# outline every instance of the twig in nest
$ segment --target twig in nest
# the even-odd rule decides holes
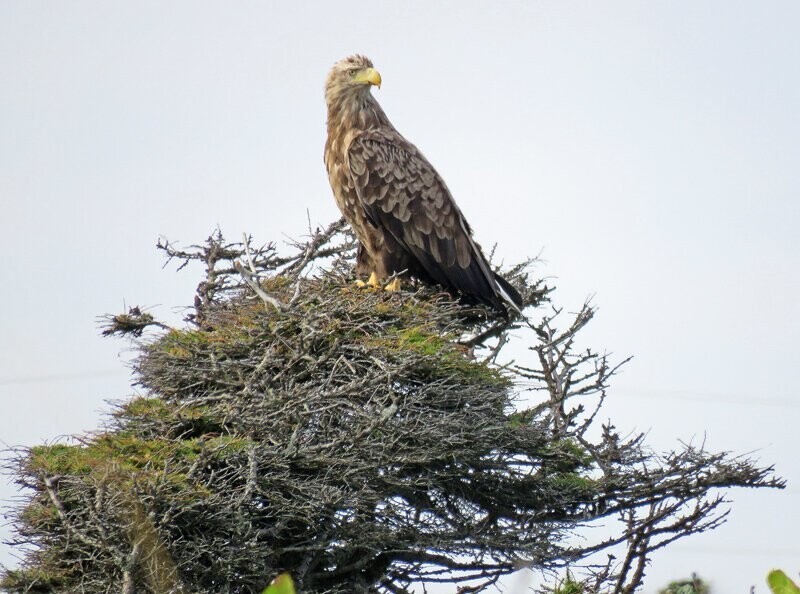
[[[150,326],[161,328],[165,330],[170,330],[169,326],[155,320],[151,314],[142,311],[139,306],[130,307],[127,313],[110,316],[105,316],[101,324],[103,336],[122,335],[130,334],[136,337],[140,337],[146,328]]]
[[[250,249],[249,242],[249,237],[247,233],[243,233],[243,245],[245,254],[247,258],[250,270],[253,274],[257,274],[257,272],[252,256]]]
[[[256,294],[260,298],[267,304],[271,305],[279,310],[283,310],[284,306],[280,301],[266,293],[261,287],[252,273],[237,259],[234,263],[234,267],[240,274],[245,281]]]

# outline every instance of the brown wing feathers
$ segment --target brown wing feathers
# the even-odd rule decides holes
[[[384,229],[411,254],[418,267],[412,273],[499,309],[505,310],[495,275],[489,268],[478,247],[470,237],[469,228],[443,181],[423,156],[396,133],[395,139],[384,130],[377,133],[364,133],[354,140],[348,152],[350,168],[355,184],[355,189],[369,220],[376,226]],[[516,291],[507,284],[503,283],[506,296],[519,308],[522,302]]]

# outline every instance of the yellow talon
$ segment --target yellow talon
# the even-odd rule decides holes
[[[401,290],[401,282],[399,278],[394,279],[383,288],[387,291],[392,291],[392,292]]]
[[[356,280],[355,283],[358,287],[363,288],[369,287],[374,288],[380,288],[381,284],[376,274],[372,272],[368,280],[365,282],[361,280]]]

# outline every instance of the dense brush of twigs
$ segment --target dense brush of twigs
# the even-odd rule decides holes
[[[477,591],[518,568],[557,569],[617,545],[617,561],[588,566],[587,591],[632,592],[641,582],[649,553],[679,537],[716,527],[726,516],[716,489],[735,486],[782,486],[782,482],[749,461],[688,446],[657,456],[644,447],[641,434],[624,438],[593,420],[615,369],[604,356],[574,349],[575,336],[594,314],[588,306],[558,329],[561,314],[549,304],[548,290],[521,266],[505,273],[525,297],[528,318],[502,319],[484,309],[463,304],[431,288],[408,286],[400,294],[356,288],[352,276],[353,242],[341,222],[314,233],[285,257],[271,244],[258,249],[214,235],[203,245],[184,249],[160,244],[170,259],[201,262],[206,270],[185,328],[170,328],[137,308],[106,320],[104,333],[134,336],[141,350],[134,369],[144,395],[118,406],[105,430],[74,442],[20,450],[12,472],[31,495],[15,512],[16,542],[28,546],[23,567],[5,572],[0,585],[10,592],[256,593],[279,571],[291,571],[302,593],[407,592],[420,582],[458,582],[463,592]],[[529,340],[529,360],[497,366],[498,353],[512,330]],[[594,542],[569,538],[577,529],[601,518],[620,518],[619,532]]]

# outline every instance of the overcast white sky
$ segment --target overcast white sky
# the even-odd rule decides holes
[[[800,337],[800,180],[800,3],[791,0],[439,2],[52,2],[0,1],[0,256],[6,285],[0,300],[0,440],[7,445],[29,445],[98,427],[107,400],[131,395],[125,343],[97,337],[96,316],[138,303],[175,322],[190,299],[197,271],[162,270],[155,243],[159,234],[186,243],[202,241],[218,224],[231,239],[247,231],[263,242],[303,233],[308,209],[313,223],[327,223],[338,216],[322,163],[325,116],[322,85],[332,62],[356,51],[370,56],[384,78],[377,97],[399,130],[420,147],[443,175],[483,245],[499,244],[497,253],[511,263],[543,251],[542,275],[555,277],[557,302],[576,310],[590,293],[601,311],[584,339],[598,349],[636,357],[616,383],[606,412],[621,429],[649,430],[649,442],[661,449],[706,436],[710,448],[752,453],[790,480],[784,492],[734,492],[730,522],[716,532],[677,543],[654,558],[645,593],[696,570],[713,582],[718,594],[765,592],[764,577],[771,567],[800,572],[797,429],[800,424],[800,399],[797,393],[797,342]],[[13,549],[1,548],[0,563],[15,564]],[[15,490],[0,486],[0,500],[9,501]]]

